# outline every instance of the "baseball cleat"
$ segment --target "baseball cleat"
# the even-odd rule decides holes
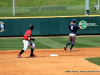
[[[73,51],[71,48],[70,51]]]
[[[17,58],[22,58],[21,55],[18,55]]]
[[[30,57],[36,57],[36,55],[34,54],[30,54]]]
[[[67,48],[65,45],[64,49],[66,52],[66,48]]]

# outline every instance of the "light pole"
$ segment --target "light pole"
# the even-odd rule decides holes
[[[89,15],[89,0],[85,0],[85,15]]]
[[[15,0],[13,0],[13,14],[15,17]]]
[[[99,10],[99,0],[97,0],[97,10]]]

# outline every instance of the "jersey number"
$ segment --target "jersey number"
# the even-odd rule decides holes
[[[73,26],[71,26],[71,30],[73,30]]]

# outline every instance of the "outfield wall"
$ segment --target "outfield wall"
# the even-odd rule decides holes
[[[32,35],[39,35],[37,36],[42,35],[65,35],[69,33],[69,30],[67,28],[70,23],[73,20],[71,19],[75,19],[77,20],[76,24],[79,25],[80,20],[81,21],[85,27],[82,27],[85,29],[79,30],[78,30],[77,34],[99,34],[100,32],[100,16],[69,16],[71,17],[67,16],[52,16],[50,17],[2,17],[0,18],[0,22],[1,22],[5,23],[6,27],[4,31],[2,32],[0,32],[0,36],[20,36],[24,35],[25,32],[28,28],[29,24],[33,24],[34,26],[34,30],[32,31]]]

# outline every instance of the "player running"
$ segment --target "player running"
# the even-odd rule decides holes
[[[72,49],[74,45],[76,37],[77,29],[81,29],[81,23],[79,24],[80,26],[79,26],[75,24],[76,22],[76,20],[74,18],[71,23],[68,27],[69,31],[70,29],[69,37],[69,41],[65,47],[64,48],[65,52],[67,47],[67,46],[71,44],[71,46],[70,51],[74,51]]]
[[[21,56],[21,54],[27,50],[28,46],[32,47],[31,48],[31,52],[30,57],[34,57],[37,56],[33,54],[34,48],[35,48],[35,44],[31,42],[31,40],[35,41],[35,39],[31,39],[31,32],[34,28],[34,27],[31,23],[29,26],[29,30],[27,30],[23,37],[23,40],[24,48],[22,49],[17,57],[19,58],[23,58]]]

